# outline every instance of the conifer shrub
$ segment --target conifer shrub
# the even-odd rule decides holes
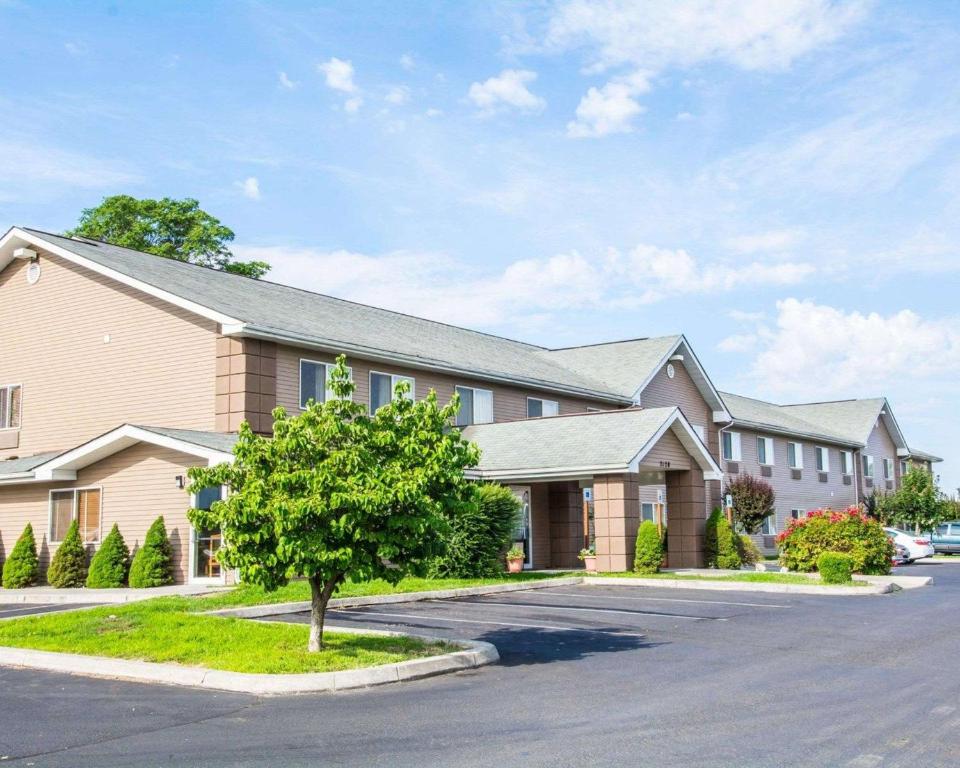
[[[854,560],[849,554],[828,551],[821,553],[817,560],[817,568],[824,583],[831,584],[846,584],[851,582],[854,565]]]
[[[136,588],[146,588],[170,585],[174,583],[172,560],[172,547],[167,536],[163,517],[159,516],[153,523],[147,533],[142,547],[137,551],[130,566],[129,577],[129,586]]]
[[[98,549],[91,561],[85,585],[90,588],[114,588],[123,587],[126,583],[129,566],[129,550],[119,530],[118,526],[115,522],[113,527]]]
[[[641,523],[637,532],[634,566],[634,571],[641,574],[649,574],[659,572],[664,553],[663,542],[656,525],[653,521],[647,520]]]
[[[51,586],[59,588],[75,588],[84,586],[88,568],[87,564],[88,558],[86,549],[80,536],[78,521],[74,519],[57,549],[47,572],[47,581]]]
[[[12,589],[18,589],[34,585],[39,581],[39,560],[32,525],[28,523],[3,566],[2,583],[5,588]]]

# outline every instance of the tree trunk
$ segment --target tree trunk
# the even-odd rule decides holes
[[[317,575],[309,578],[311,589],[311,618],[308,651],[315,652],[322,650],[323,646],[323,633],[325,614],[328,602],[342,576],[337,576],[324,583]]]

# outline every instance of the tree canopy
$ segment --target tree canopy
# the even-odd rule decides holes
[[[900,487],[893,493],[880,497],[877,502],[879,516],[899,526],[912,527],[916,532],[929,531],[949,518],[952,511],[944,495],[937,486],[933,474],[923,468],[911,468],[901,479]]]
[[[464,439],[452,425],[460,404],[455,399],[441,408],[434,392],[416,403],[405,395],[410,384],[398,383],[393,400],[373,414],[350,398],[354,389],[343,355],[331,371],[330,388],[334,395],[321,404],[311,400],[303,414],[289,418],[282,407],[274,410],[274,437],[256,436],[245,422],[241,427],[232,463],[189,470],[192,493],[213,486],[229,486],[230,494],[207,510],[190,510],[190,519],[196,528],[220,528],[224,542],[216,557],[224,567],[238,569],[241,579],[273,591],[294,577],[306,577],[311,585],[312,603],[309,650],[320,650],[326,605],[338,585],[345,580],[385,579],[393,584],[406,574],[425,575],[433,559],[441,553],[449,520],[473,500],[473,488],[463,471],[479,461],[478,449]]]
[[[728,483],[725,493],[732,496],[734,521],[741,530],[749,534],[755,534],[760,531],[764,520],[774,513],[775,497],[775,492],[770,484],[758,478],[748,475],[742,475],[735,478]]]
[[[201,208],[195,199],[138,199],[128,195],[107,196],[97,207],[84,209],[76,227],[66,232],[68,236],[85,237],[178,260],[185,261],[259,279],[270,269],[270,265],[263,261],[237,262],[227,245],[234,239],[234,232]]]

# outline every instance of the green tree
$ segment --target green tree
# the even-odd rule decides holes
[[[74,588],[84,586],[87,574],[87,551],[80,536],[78,521],[74,520],[69,527],[62,541],[58,546],[47,572],[47,581],[52,586],[60,588]]]
[[[161,515],[153,522],[146,535],[142,546],[136,553],[132,561],[129,572],[129,585],[134,588],[150,588],[174,584],[172,564],[172,547],[167,536],[164,520]]]
[[[128,195],[116,195],[105,198],[97,207],[84,209],[76,227],[67,231],[65,235],[85,237],[178,260],[185,261],[259,279],[271,268],[263,261],[240,262],[235,260],[228,246],[234,238],[234,232],[201,208],[195,199],[138,199]]]
[[[748,534],[755,534],[759,533],[765,519],[774,513],[775,495],[773,488],[769,483],[749,475],[740,475],[728,483],[725,493],[732,496],[734,521],[737,527]]]
[[[726,569],[738,569],[741,564],[741,560],[735,536],[728,521],[720,508],[715,508],[706,522],[705,541],[705,551],[708,566]]]
[[[90,588],[113,588],[122,587],[126,583],[129,566],[129,550],[119,530],[118,526],[115,522],[113,527],[96,552],[91,561],[85,585]]]
[[[901,479],[901,485],[894,493],[886,495],[882,501],[882,512],[884,517],[894,521],[897,525],[911,527],[917,532],[933,530],[936,526],[948,519],[951,511],[950,505],[946,503],[946,497],[937,486],[933,474],[921,468],[911,468]]]
[[[664,549],[663,541],[655,523],[649,520],[641,522],[639,527],[636,540],[634,564],[634,571],[643,574],[658,573],[663,559]]]
[[[39,560],[32,525],[28,523],[3,566],[2,581],[4,587],[10,589],[19,589],[36,584],[39,580]]]
[[[312,590],[309,651],[321,650],[326,606],[342,581],[381,578],[394,583],[408,573],[422,576],[441,551],[450,521],[471,500],[472,490],[463,470],[478,463],[479,451],[451,427],[459,407],[458,398],[441,408],[433,391],[425,400],[414,402],[405,396],[410,384],[398,383],[393,401],[370,416],[364,406],[350,399],[354,389],[343,355],[331,372],[330,388],[335,396],[322,403],[310,402],[303,414],[288,418],[282,407],[274,410],[274,437],[257,436],[242,423],[232,463],[189,470],[192,491],[226,484],[232,493],[206,510],[190,510],[189,517],[196,528],[220,528],[224,543],[217,556],[223,566],[238,569],[242,580],[273,590],[295,577],[306,577]]]
[[[447,578],[479,578],[499,575],[503,570],[503,556],[508,547],[519,516],[521,502],[509,488],[496,484],[482,484],[474,487],[474,497],[470,503],[461,505],[451,520],[444,553],[431,565],[431,575]]]

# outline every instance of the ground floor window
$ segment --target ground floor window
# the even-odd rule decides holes
[[[655,522],[654,509],[654,504],[650,502],[645,502],[641,504],[641,521],[648,521]]]
[[[50,532],[49,537],[52,544],[62,541],[72,521],[77,520],[81,539],[86,543],[98,543],[100,539],[101,498],[103,493],[100,488],[85,488],[50,491]]]
[[[194,559],[192,571],[193,578],[209,578],[213,579],[222,577],[222,570],[216,556],[222,542],[222,535],[219,529],[194,529]],[[209,510],[213,503],[222,498],[222,489],[218,487],[210,487],[202,490],[196,494],[195,504],[198,509]]]
[[[772,514],[764,519],[761,529],[762,535],[775,535],[776,529],[775,517]]]

